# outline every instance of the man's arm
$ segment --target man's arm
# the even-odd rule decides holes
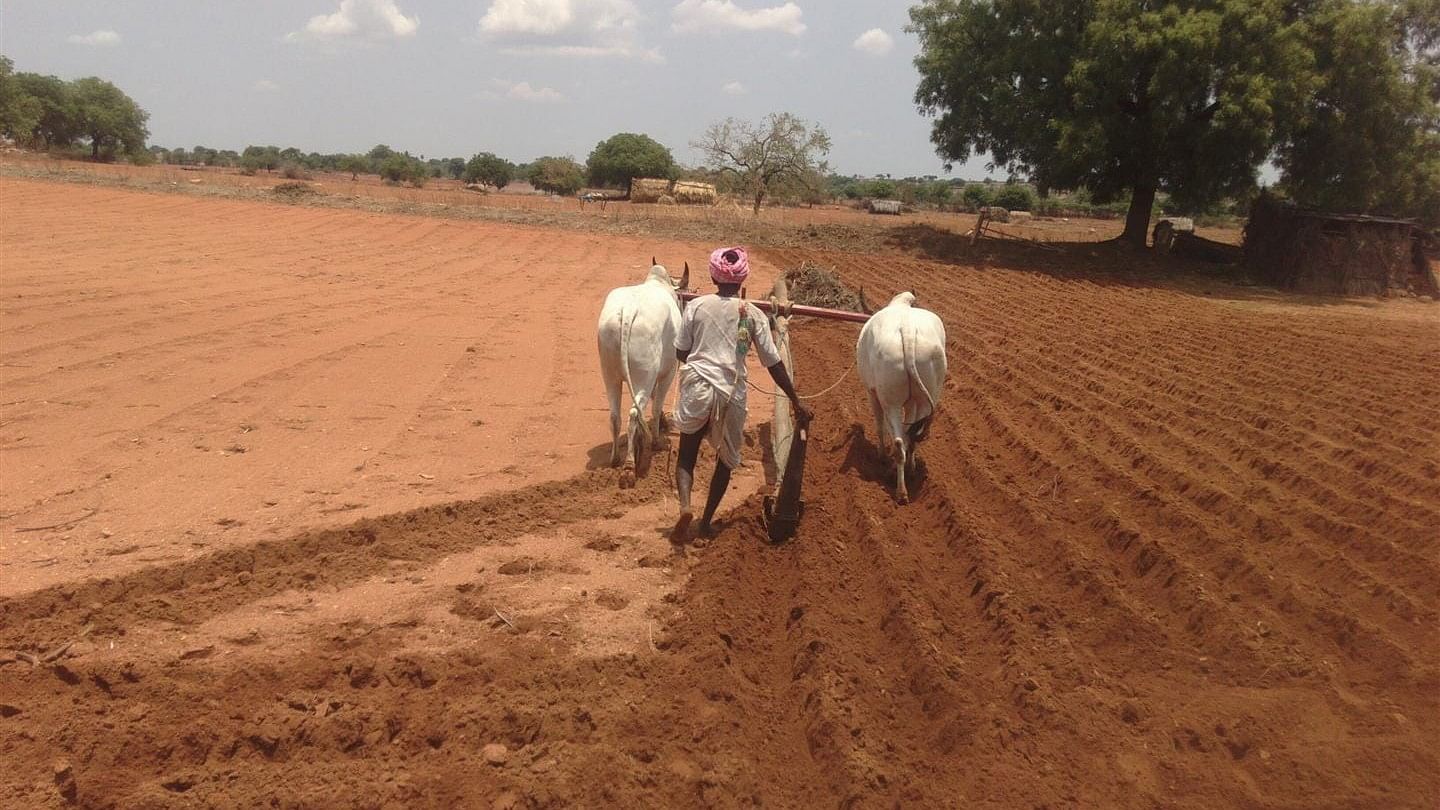
[[[766,368],[768,372],[779,389],[787,395],[794,409],[797,423],[803,426],[809,423],[814,414],[807,408],[802,403],[785,366],[783,361],[778,361]]]

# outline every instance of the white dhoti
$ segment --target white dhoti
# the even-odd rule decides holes
[[[741,463],[741,449],[747,412],[744,382],[740,380],[735,394],[730,396],[686,365],[681,371],[679,392],[675,415],[675,426],[682,434],[693,434],[708,427],[707,439],[722,462],[731,469],[738,469]]]

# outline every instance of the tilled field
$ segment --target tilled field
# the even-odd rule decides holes
[[[1411,303],[1321,306],[1213,284],[1184,292],[1091,274],[1072,253],[960,266],[903,257],[766,251],[770,264],[826,263],[877,300],[909,287],[948,324],[951,371],[915,504],[895,507],[872,442],[873,423],[856,384],[822,399],[806,469],[807,514],[801,538],[780,548],[764,543],[755,497],[738,504],[715,541],[672,555],[657,532],[671,511],[660,472],[635,491],[618,492],[608,470],[281,538],[266,538],[105,578],[65,583],[0,601],[0,644],[36,659],[0,665],[0,803],[22,806],[555,806],[1434,807],[1440,797],[1440,681],[1436,586],[1440,568],[1440,350],[1432,307]],[[819,390],[851,365],[854,327],[806,323],[796,333],[801,390]]]

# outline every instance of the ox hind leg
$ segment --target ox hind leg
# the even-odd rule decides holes
[[[628,426],[626,435],[627,453],[624,469],[622,470],[620,483],[623,488],[633,487],[639,478],[643,478],[648,474],[652,455],[650,444],[646,437],[645,412],[649,399],[643,390],[635,395],[635,401],[629,411]]]
[[[883,419],[887,429],[886,434],[887,448],[895,465],[896,475],[896,497],[899,504],[909,503],[906,475],[908,465],[906,436],[902,422],[902,410],[898,408],[890,408],[884,414]]]
[[[610,463],[611,468],[620,466],[626,454],[627,449],[622,440],[622,414],[621,407],[622,383],[606,375],[605,383],[610,417],[610,428],[612,437]]]

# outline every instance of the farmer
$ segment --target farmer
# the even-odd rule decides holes
[[[701,441],[707,436],[718,457],[698,531],[704,537],[712,532],[712,519],[728,487],[732,472],[741,462],[740,450],[746,417],[746,354],[752,346],[778,388],[790,398],[799,425],[808,424],[812,414],[802,405],[775,346],[764,314],[737,296],[749,272],[748,256],[741,246],[716,249],[709,258],[710,275],[718,287],[718,293],[697,297],[686,306],[675,344],[678,359],[682,364],[675,425],[681,433],[676,479],[681,513],[672,533],[673,541],[685,541],[693,515],[691,500],[693,476]]]

